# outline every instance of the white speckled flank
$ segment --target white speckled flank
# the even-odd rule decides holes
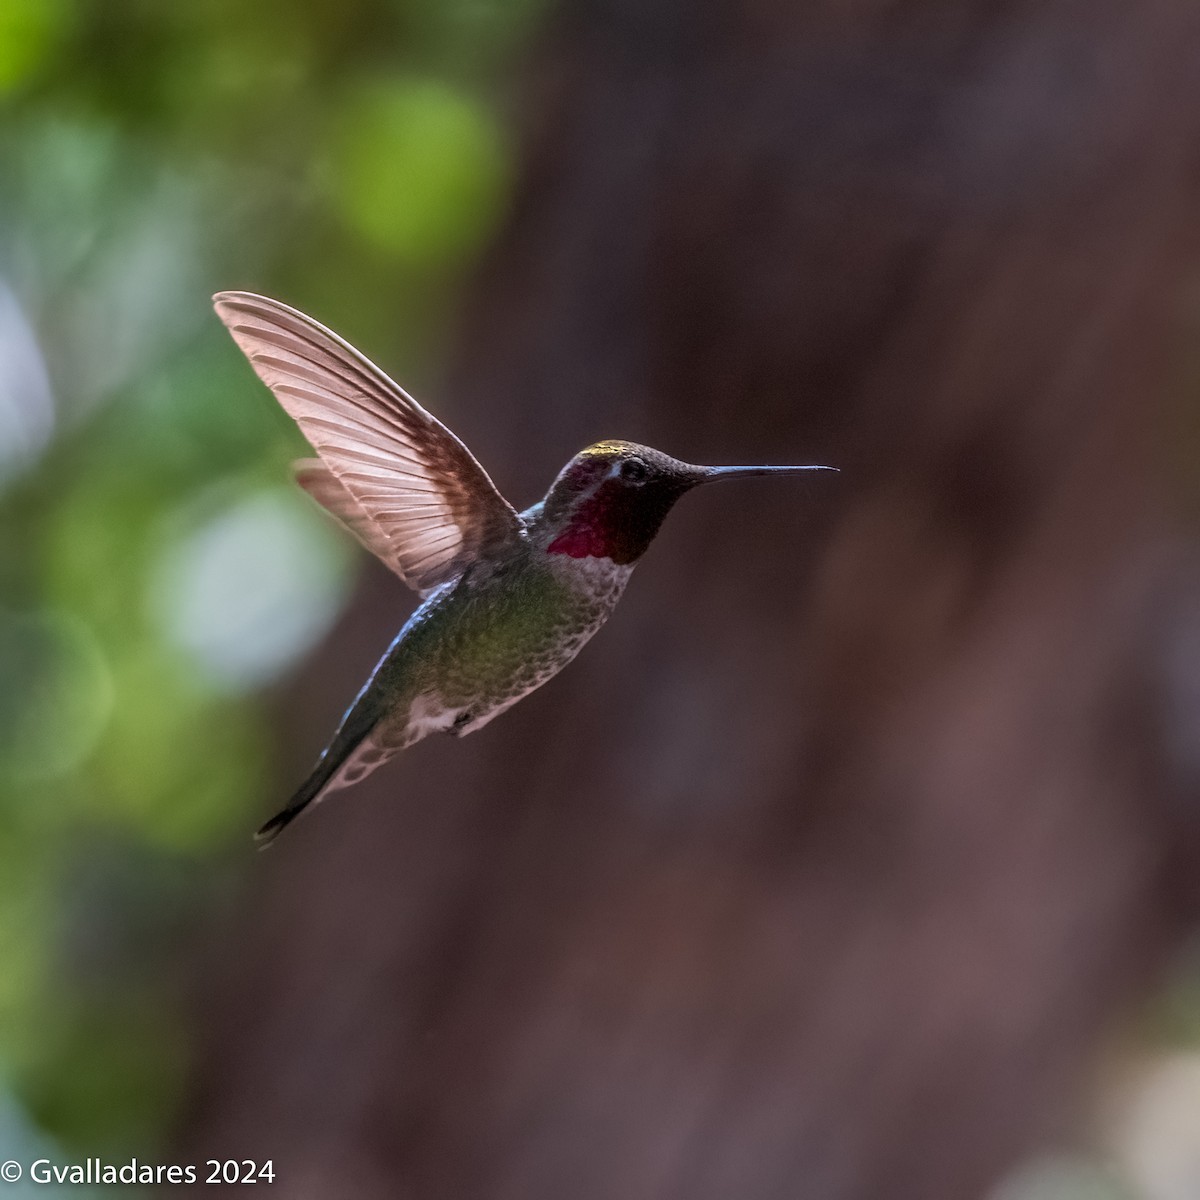
[[[606,607],[601,622],[609,615],[622,594],[634,569],[634,564],[618,565],[612,559],[603,557],[570,558],[565,556],[552,556],[551,562],[554,569],[575,588],[588,596],[598,605]]]

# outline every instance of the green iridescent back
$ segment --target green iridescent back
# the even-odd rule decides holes
[[[459,727],[463,732],[476,728],[546,681],[570,661],[610,614],[622,591],[630,570],[549,556],[531,546],[502,564],[482,565],[449,590],[431,597],[406,625],[376,673],[375,680],[390,710],[374,740],[381,745],[407,742],[416,730],[407,728],[410,704],[419,697],[435,698],[442,708],[462,711]]]

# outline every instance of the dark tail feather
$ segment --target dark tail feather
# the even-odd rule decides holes
[[[286,806],[262,826],[255,834],[255,841],[263,848],[273,843],[280,833],[311,804],[320,798],[337,771],[373,728],[375,721],[356,721],[355,717],[360,715],[352,708],[313,770]]]
[[[317,796],[319,789],[309,791],[307,784],[287,806],[260,827],[254,835],[254,839],[263,848],[273,843],[278,836]]]
[[[278,835],[314,801],[318,798],[328,782],[332,772],[325,769],[327,754],[284,808],[259,828],[255,835],[255,841],[264,848],[274,842]]]

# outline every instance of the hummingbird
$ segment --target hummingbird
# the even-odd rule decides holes
[[[462,736],[478,730],[561,671],[606,621],[673,504],[693,488],[716,480],[836,469],[822,466],[695,466],[633,441],[606,439],[580,450],[559,472],[543,499],[520,514],[508,503],[462,441],[369,360],[336,334],[291,306],[251,293],[229,290],[213,296],[214,308],[257,374],[304,433],[317,455],[294,465],[296,482],[421,597],[421,603],[402,628],[348,709],[308,777],[283,809],[261,827],[256,838],[269,843],[304,810],[329,793],[355,784],[392,756],[435,731]]]

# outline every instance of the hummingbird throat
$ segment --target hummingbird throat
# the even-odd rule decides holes
[[[632,564],[645,552],[658,530],[674,498],[631,494],[613,480],[604,484],[578,506],[563,529],[546,548],[548,553],[565,555],[575,559],[606,558],[618,565]]]

